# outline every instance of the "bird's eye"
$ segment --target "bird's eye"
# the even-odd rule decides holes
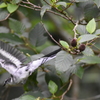
[[[7,86],[5,85],[8,84],[11,80],[11,78],[9,78],[5,80],[3,86]]]
[[[25,71],[28,71],[29,69],[27,67]]]
[[[33,74],[31,73],[33,72],[29,71],[29,75]]]

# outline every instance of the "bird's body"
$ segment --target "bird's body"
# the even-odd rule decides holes
[[[8,71],[11,75],[11,77],[5,81],[4,85],[12,85],[23,84],[26,80],[34,71],[36,69],[42,64],[43,64],[48,61],[56,57],[56,55],[55,54],[61,50],[59,49],[45,56],[42,56],[44,57],[38,59],[34,61],[29,62],[28,64],[24,64],[24,63],[26,60],[26,56],[19,51],[15,48],[6,43],[5,43],[1,41],[0,42],[0,63],[1,67]]]

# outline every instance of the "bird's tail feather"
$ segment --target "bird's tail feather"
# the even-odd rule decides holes
[[[60,50],[61,52],[61,48],[58,49],[42,57],[43,58],[44,58],[41,64],[43,64],[48,61],[56,57],[56,55]]]

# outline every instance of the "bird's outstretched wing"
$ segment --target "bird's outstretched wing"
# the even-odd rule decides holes
[[[29,69],[29,72],[33,73],[35,69],[36,69],[41,65],[52,59],[56,57],[56,55],[60,50],[61,52],[61,48],[60,48],[56,50],[38,59],[29,63],[27,69],[28,71]]]
[[[17,68],[21,67],[21,64],[24,64],[22,63],[26,61],[26,56],[20,52],[20,51],[15,48],[11,46],[7,43],[0,41],[0,63],[1,67],[5,69],[6,70],[11,74],[15,72]]]

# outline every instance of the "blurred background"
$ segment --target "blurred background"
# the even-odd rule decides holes
[[[11,14],[9,18],[3,21],[4,15],[5,17],[6,10],[5,8],[1,9],[0,8],[0,12],[3,12],[0,15],[0,39],[2,39],[8,42],[10,42],[11,45],[16,46],[19,50],[24,52],[24,54],[28,54],[33,55],[37,53],[33,50],[25,47],[19,44],[22,42],[18,42],[22,38],[17,38],[17,37],[13,38],[13,37],[9,35],[4,35],[9,33],[13,34],[13,30],[11,28],[10,24],[13,18],[19,21],[25,25],[25,31],[21,33],[23,34],[18,34],[18,36],[27,37],[28,39],[28,35],[31,30],[32,29],[33,29],[36,24],[42,21],[43,22],[50,33],[56,41],[62,40],[67,41],[70,45],[70,42],[72,39],[74,35],[73,29],[75,25],[72,22],[61,17],[49,12],[45,13],[42,19],[41,20],[40,11],[38,11],[21,6],[21,5],[25,5],[22,3],[19,8],[15,12]],[[79,78],[75,75],[72,76],[73,81],[72,84],[71,88],[66,95],[66,96],[65,100],[100,100],[100,65],[94,64],[96,65],[89,65],[89,66],[84,68],[84,73],[82,79]],[[80,23],[80,25],[86,25],[87,22],[93,18],[97,18],[95,19],[99,20],[99,15],[100,9],[97,4],[92,1],[87,0],[86,2],[83,2],[83,0],[79,0],[79,2],[76,2],[69,7],[65,12],[75,20],[81,20]],[[5,79],[6,79],[10,76],[4,69],[0,68],[0,92],[1,98],[0,100],[5,100],[7,99],[3,99],[5,95],[9,97],[8,98],[7,100],[11,100],[16,98],[20,96],[24,93],[24,88],[22,87],[13,87],[6,89],[2,86]],[[36,51],[39,53],[48,47],[58,45],[47,35],[49,34],[45,34],[47,37],[47,39],[44,44],[43,44],[39,46],[35,47]],[[30,0],[30,2],[39,6],[41,6],[43,0]],[[95,54],[99,54],[100,52],[100,48],[99,39],[97,43],[99,49],[93,49],[95,50]],[[61,0],[61,1],[69,3],[72,0]],[[97,25],[97,29],[99,29],[100,27],[100,22],[98,21]],[[47,51],[49,52],[52,51],[51,49]],[[79,31],[83,34],[82,30]],[[17,27],[16,23],[15,26],[16,27]],[[7,95],[8,93],[9,91],[9,95]],[[84,16],[84,21],[83,19]],[[6,1],[8,0],[4,0]],[[26,0],[22,0],[24,1]]]

